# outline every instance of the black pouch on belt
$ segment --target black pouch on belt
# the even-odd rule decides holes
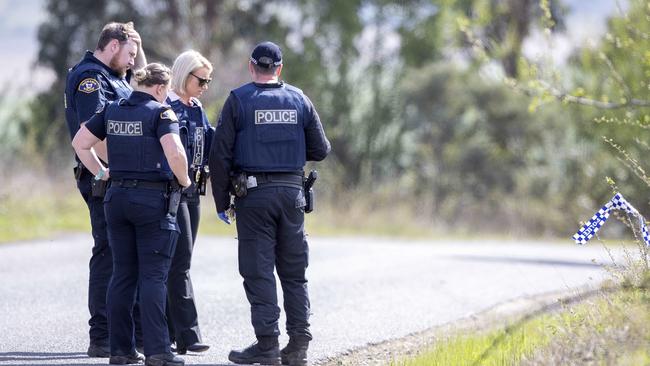
[[[84,167],[82,163],[79,162],[73,169],[75,180],[78,181],[80,180]]]
[[[92,180],[91,178],[91,186],[92,196],[95,197],[104,197],[107,189],[107,181],[103,180],[97,180],[93,178]]]
[[[247,177],[244,172],[234,174],[231,178],[231,183],[233,190],[234,195],[240,198],[247,196]]]

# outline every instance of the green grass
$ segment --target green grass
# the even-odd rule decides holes
[[[321,203],[314,212],[305,215],[305,225],[307,234],[321,236],[337,236],[364,235],[398,237],[415,238],[431,238],[437,235],[433,230],[418,222],[412,220],[412,214],[402,212],[397,219],[391,218],[395,213],[384,210],[378,210],[367,212],[353,212],[349,211],[343,212],[325,204]],[[211,197],[203,197],[201,204],[201,220],[199,230],[199,235],[236,236],[236,229],[234,224],[228,226],[217,218],[214,204]]]
[[[433,347],[412,358],[392,361],[391,365],[398,366],[475,365],[546,365],[569,364],[618,365],[650,365],[650,350],[647,345],[650,340],[650,292],[645,288],[627,288],[613,293],[605,292],[592,299],[584,301],[576,305],[565,305],[560,312],[541,315],[511,324],[502,328],[479,332],[462,332],[438,339]]]
[[[73,186],[56,188],[48,187],[44,190],[35,190],[24,194],[25,198],[19,199],[14,196],[0,195],[0,243],[14,241],[44,238],[61,233],[70,232],[90,232],[89,211],[80,195]],[[305,220],[308,234],[323,236],[364,235],[419,237],[425,237],[432,232],[414,224],[408,225],[402,222],[382,224],[386,215],[380,212],[369,215],[365,218],[355,217],[348,221],[345,216],[321,204],[320,210],[307,215]],[[202,197],[199,235],[236,236],[236,224],[226,225],[217,218],[212,197]]]
[[[413,366],[426,365],[430,366],[457,365],[479,365],[483,366],[500,365],[516,365],[525,355],[531,355],[535,350],[548,344],[551,338],[550,334],[544,330],[554,321],[548,316],[543,316],[520,325],[478,334],[460,334],[441,340],[430,350],[412,359],[392,362],[392,365],[407,366]]]
[[[34,186],[33,182],[26,184],[15,184],[14,188],[21,193],[4,194],[0,193],[0,243],[21,240],[44,238],[64,232],[90,232],[90,226],[88,209],[70,179],[65,179],[66,184],[49,182],[30,190],[25,187]],[[330,236],[363,235],[415,238],[432,238],[438,236],[428,223],[416,220],[413,213],[406,207],[391,210],[368,207],[359,200],[358,204],[346,209],[341,209],[325,202],[319,202],[316,211],[305,216],[306,231],[311,235]],[[199,235],[236,236],[236,224],[226,225],[217,218],[212,196],[202,197],[201,208],[201,220],[199,228]]]
[[[40,194],[19,200],[7,197],[0,197],[0,242],[5,242],[41,238],[51,236],[61,232],[69,232],[90,231],[89,215],[87,207],[79,194],[73,196],[68,194],[61,196],[53,192],[49,195]]]
[[[452,231],[440,228],[405,204],[398,205],[378,204],[369,198],[356,198],[352,204],[349,196],[346,204],[341,206],[340,201],[330,202],[318,202],[315,212],[305,215],[305,225],[307,233],[314,236],[323,236],[334,237],[360,235],[364,236],[393,237],[412,239],[475,239],[478,233],[465,231]],[[23,193],[24,198],[18,199],[16,194],[0,194],[0,243],[21,240],[45,238],[64,232],[90,232],[90,227],[88,210],[74,184],[66,181],[69,185],[51,183]],[[202,197],[201,208],[202,215],[198,235],[210,235],[236,237],[236,225],[226,225],[217,218],[212,196]],[[514,238],[506,234],[498,234],[481,233],[481,239],[510,240]]]

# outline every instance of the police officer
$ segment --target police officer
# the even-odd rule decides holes
[[[94,174],[96,180],[105,179],[110,175],[111,183],[104,199],[109,241],[113,251],[114,271],[107,295],[110,336],[111,364],[138,363],[143,357],[135,349],[132,307],[136,298],[136,287],[139,286],[146,364],[157,366],[165,365],[180,366],[185,362],[171,353],[165,313],[167,277],[178,234],[175,214],[180,200],[180,189],[173,184],[174,175],[182,186],[187,187],[191,184],[187,172],[187,159],[178,134],[178,123],[175,115],[169,107],[161,104],[167,96],[171,76],[168,67],[154,63],[134,73],[137,88],[130,97],[102,108],[78,131],[72,143],[84,166]],[[110,169],[106,169],[91,149],[99,140],[106,140]]]
[[[262,42],[255,47],[249,60],[249,71],[254,81],[232,90],[224,105],[216,129],[209,161],[213,194],[219,218],[228,224],[230,176],[246,184],[246,193],[238,189],[235,204],[238,243],[239,271],[244,280],[244,288],[251,307],[252,324],[258,341],[246,348],[229,352],[229,360],[241,364],[255,363],[301,365],[307,364],[307,347],[312,338],[308,321],[310,309],[305,273],[308,263],[308,246],[304,231],[304,214],[305,198],[302,186],[305,160],[321,161],[330,152],[330,144],[325,135],[318,115],[310,100],[301,90],[281,81],[282,55],[280,48],[272,42]],[[282,285],[287,322],[286,327],[290,339],[288,344],[280,353],[278,341],[279,332],[278,321],[280,311],[277,300],[274,266]]]
[[[214,131],[198,98],[207,90],[213,68],[210,62],[197,51],[190,50],[178,55],[172,67],[171,91],[167,100],[179,120],[180,136],[188,158],[189,174],[193,183],[188,189],[184,190],[177,217],[180,230],[180,234],[170,270],[168,284],[168,319],[172,341],[176,342],[176,351],[180,354],[190,352],[203,352],[209,349],[209,345],[203,343],[199,326],[193,288],[190,276],[191,259],[200,219],[200,196],[205,195],[206,182],[209,171],[207,165],[211,140]]]
[[[88,51],[77,65],[71,68],[67,76],[64,102],[67,124],[71,138],[75,135],[81,126],[92,117],[96,110],[115,100],[128,97],[133,89],[129,84],[131,77],[131,68],[141,68],[147,63],[139,34],[133,29],[133,23],[128,23],[109,23],[102,29],[95,52]],[[78,188],[89,209],[94,243],[89,267],[90,271],[89,278],[88,303],[90,314],[90,343],[87,353],[90,357],[109,357],[108,330],[106,315],[106,292],[113,268],[111,250],[108,244],[103,204],[103,192],[99,192],[103,186],[99,181],[95,186],[99,189],[92,193],[92,175],[75,156],[77,163],[75,174]],[[94,150],[102,161],[107,162],[105,143],[95,145]],[[139,328],[139,315],[136,319]]]

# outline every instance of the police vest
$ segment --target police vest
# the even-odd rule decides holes
[[[167,102],[177,116],[179,123],[179,133],[181,141],[185,149],[188,160],[188,167],[191,173],[191,169],[202,169],[203,166],[207,165],[213,131],[209,124],[200,102],[192,98],[193,106],[186,106],[180,99],[168,97]]]
[[[77,92],[77,87],[81,81],[79,77],[86,72],[91,70],[96,71],[103,77],[102,89],[103,97],[112,102],[121,98],[128,98],[132,91],[130,85],[123,80],[112,74],[101,65],[87,59],[88,55],[83,60],[69,71],[66,82],[66,88],[64,97],[66,118],[71,137],[74,137],[80,126],[80,123],[86,121],[79,121],[77,115],[77,108],[75,100],[75,95]]]
[[[152,181],[167,181],[173,179],[173,174],[165,156],[160,142],[156,132],[160,118],[161,112],[165,110],[159,102],[152,100],[145,100],[136,94],[128,99],[122,99],[118,102],[110,104],[105,111],[106,137],[109,163],[112,179],[138,179]],[[137,98],[137,102],[132,102]]]
[[[277,87],[260,87],[252,82],[232,91],[233,95],[238,99],[240,108],[239,114],[240,120],[236,133],[234,159],[234,167],[239,170],[250,172],[285,172],[302,170],[306,161],[306,152],[304,128],[305,123],[304,102],[302,91],[287,84]]]

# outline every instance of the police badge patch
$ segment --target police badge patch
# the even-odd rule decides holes
[[[80,91],[89,94],[99,90],[99,83],[96,79],[92,78],[87,78],[83,80],[79,83],[78,90]]]
[[[176,114],[170,109],[168,109],[160,113],[160,118],[163,119],[172,120],[170,121],[174,122],[178,121]]]

